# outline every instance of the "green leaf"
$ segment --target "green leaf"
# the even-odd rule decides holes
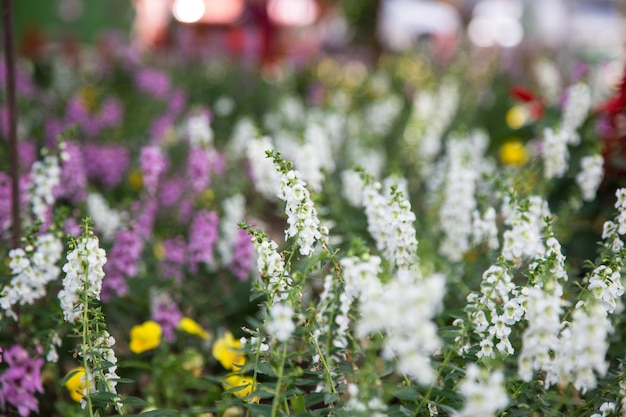
[[[178,410],[166,409],[155,409],[157,410],[152,410],[143,412],[139,414],[125,415],[127,417],[164,417],[169,416],[174,414],[178,414]]]
[[[306,411],[305,403],[304,398],[302,394],[298,394],[294,396],[293,396],[290,401],[294,412],[299,414],[301,413],[305,413]]]
[[[338,394],[336,393],[325,393],[324,396],[324,404],[327,405],[333,402],[336,402],[339,398]]]
[[[244,407],[250,410],[252,415],[255,416],[263,417],[270,416],[272,411],[272,406],[262,404],[244,403],[243,406]]]
[[[276,377],[276,374],[271,366],[268,362],[261,362],[258,367],[257,370],[258,373],[272,377]]]
[[[401,387],[397,389],[392,392],[392,395],[400,400],[405,401],[415,401],[419,399],[420,395],[411,387],[405,386],[406,387]]]
[[[122,400],[122,404],[127,405],[143,407],[148,407],[150,404],[144,400],[140,398],[136,397],[127,397]]]

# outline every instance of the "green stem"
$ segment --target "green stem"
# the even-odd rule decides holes
[[[257,386],[257,378],[258,374],[257,370],[259,365],[260,353],[260,351],[262,343],[262,337],[260,333],[257,328],[258,335],[259,334],[256,348],[255,359],[255,364],[253,374],[252,386],[252,390],[255,390]],[[251,410],[248,408],[246,412],[246,417],[251,417]]]
[[[455,352],[454,349],[449,349],[439,369],[438,370],[435,378],[435,383],[432,383],[428,391],[422,400],[419,404],[413,416],[416,417],[418,416],[420,411],[427,405],[433,390],[435,384],[437,380],[439,380],[447,365],[450,361]]]
[[[92,406],[91,396],[89,392],[90,372],[87,357],[88,348],[92,351],[89,340],[88,324],[89,326],[88,303],[88,279],[85,282],[85,288],[83,294],[83,312],[82,325],[82,343],[81,347],[84,372],[84,382],[86,394],[88,412],[90,417],[94,417]]]
[[[325,371],[327,382],[332,393],[336,393],[336,392],[328,364],[325,356],[321,350],[318,343],[313,336],[311,332],[309,332],[311,341],[312,340],[315,347],[317,351]]]
[[[278,410],[280,402],[280,394],[284,369],[287,353],[287,343],[283,343],[283,348],[281,356],[281,361],[280,366],[278,370],[278,378],[276,384],[272,406],[272,410],[271,417],[276,417]]]

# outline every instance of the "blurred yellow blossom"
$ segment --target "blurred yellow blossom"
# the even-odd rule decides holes
[[[523,166],[528,162],[529,158],[529,153],[526,147],[521,141],[517,140],[509,140],[503,144],[500,148],[499,155],[501,162],[506,165],[519,166]]]
[[[74,368],[67,373],[72,376],[66,381],[65,386],[69,392],[71,397],[73,401],[79,402],[83,398],[83,394],[85,386],[83,379],[85,374],[84,368],[81,366]]]
[[[128,178],[128,182],[130,186],[134,191],[138,191],[142,188],[143,184],[143,178],[141,170],[137,169],[133,169],[129,174]]]
[[[241,342],[233,337],[233,335],[229,330],[224,336],[215,341],[212,350],[213,357],[220,362],[225,369],[231,370],[245,366],[246,360],[243,351]]]
[[[242,399],[246,397],[252,393],[253,389],[253,378],[236,374],[231,374],[224,379],[223,388],[226,390],[243,387],[233,392],[233,394]],[[251,402],[257,403],[260,399],[257,397],[253,397]]]
[[[129,346],[131,351],[138,354],[148,350],[156,348],[160,343],[162,332],[162,330],[159,324],[153,321],[147,321],[140,325],[137,325],[131,328],[130,335],[131,340]]]
[[[528,119],[528,111],[522,105],[517,105],[508,110],[505,117],[507,125],[512,129],[519,129],[525,125]]]
[[[155,257],[158,261],[162,261],[165,257],[165,249],[164,245],[160,242],[156,242],[153,246],[153,252]]]
[[[192,319],[188,317],[183,317],[178,324],[178,328],[184,331],[189,334],[197,336],[205,340],[209,338],[209,333],[200,326],[197,322]]]

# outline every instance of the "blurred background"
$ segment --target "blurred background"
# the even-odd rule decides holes
[[[619,61],[623,55],[626,36],[626,1],[618,0],[269,0],[14,0],[15,24],[20,51],[26,54],[32,53],[45,40],[62,40],[67,43],[95,42],[105,34],[116,32],[131,38],[142,47],[148,49],[165,49],[182,44],[202,57],[221,56],[237,57],[255,64],[264,64],[286,59],[298,63],[320,52],[359,54],[365,59],[376,58],[382,51],[401,52],[426,46],[441,60],[455,54],[466,42],[470,47],[503,49],[506,53],[532,54],[534,50],[553,51],[556,56],[575,52]]]

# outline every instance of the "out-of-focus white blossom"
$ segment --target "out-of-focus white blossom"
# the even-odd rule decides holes
[[[581,190],[583,201],[591,201],[595,199],[598,188],[603,179],[604,173],[603,167],[604,163],[603,157],[600,155],[595,155],[591,156],[586,156],[581,159],[581,171],[577,174],[575,179]]]

